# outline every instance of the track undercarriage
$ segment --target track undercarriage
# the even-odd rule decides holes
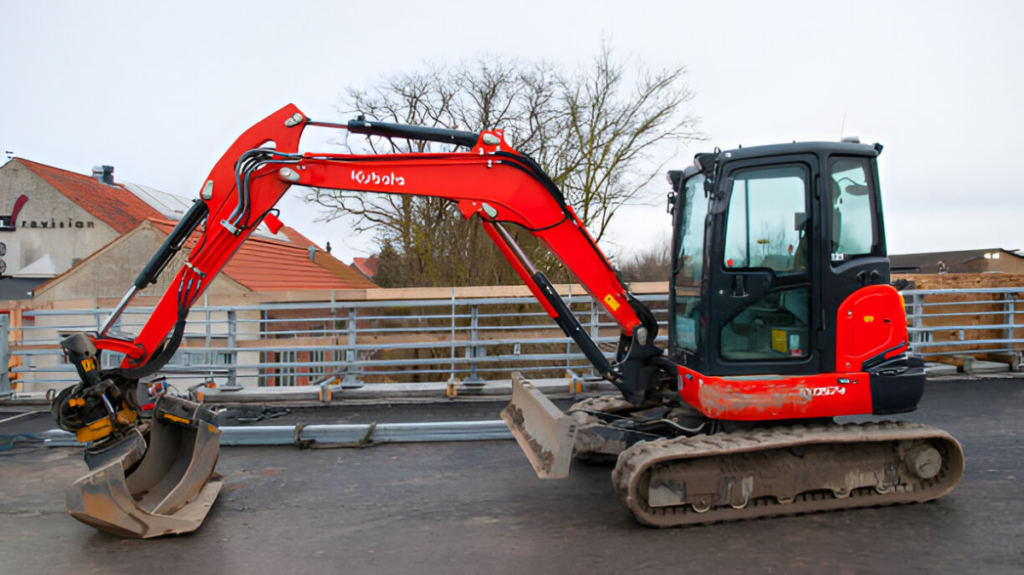
[[[947,433],[924,425],[891,421],[851,424],[790,425],[641,443],[621,453],[612,478],[620,497],[640,522],[654,526],[665,527],[924,501],[939,498],[953,489],[964,471],[964,457],[959,444]]]
[[[637,407],[614,397],[592,398],[576,404],[564,415],[526,382],[517,379],[512,402],[503,415],[541,477],[567,477],[569,452],[579,459],[617,461],[611,478],[620,497],[641,524],[667,527],[934,500],[950,492],[963,474],[964,458],[960,444],[946,432],[919,424],[892,421],[839,424],[826,419],[809,422],[774,422],[768,425],[739,425],[705,419],[683,404]],[[554,453],[566,464],[556,469]]]

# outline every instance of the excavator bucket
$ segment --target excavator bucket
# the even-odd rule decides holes
[[[502,412],[501,416],[541,479],[554,479],[568,477],[570,470],[578,425],[570,416],[562,412],[546,397],[517,372],[512,375],[513,388],[511,402]]]
[[[66,499],[68,510],[75,518],[99,530],[126,537],[147,538],[192,532],[199,528],[220,491],[223,481],[214,471],[219,453],[220,430],[213,425],[214,414],[197,403],[165,395],[157,404],[150,427],[148,449],[136,427],[115,444],[99,453],[87,454],[90,473],[77,481],[69,488]]]

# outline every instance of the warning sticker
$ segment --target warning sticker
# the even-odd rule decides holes
[[[786,332],[782,330],[773,330],[771,331],[772,349],[780,353],[786,353],[788,350]]]
[[[604,301],[611,310],[612,312],[617,311],[621,304],[616,300],[612,294],[609,294],[604,297]]]

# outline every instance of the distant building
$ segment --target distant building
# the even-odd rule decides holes
[[[377,288],[375,284],[328,254],[319,250],[307,239],[292,228],[283,227],[277,237],[268,233],[253,234],[239,249],[206,291],[211,295],[220,295],[311,290],[337,290]],[[35,288],[35,298],[40,301],[96,298],[118,298],[132,286],[136,276],[177,223],[160,218],[148,218],[133,229],[80,262],[66,272]],[[184,259],[185,254],[179,254],[154,286],[146,288],[141,295],[160,295],[166,290]],[[183,253],[192,247],[188,242]]]
[[[911,274],[964,273],[997,273],[1024,274],[1024,256],[1020,255],[1016,249],[1012,250],[998,248],[894,255],[889,256],[892,273]]]
[[[356,269],[364,276],[371,281],[376,274],[378,269],[378,259],[376,255],[374,255],[368,258],[354,257],[352,267]]]
[[[15,158],[0,167],[0,243],[4,244],[2,251],[4,281],[0,281],[0,295],[7,299],[26,299],[33,287],[66,271],[74,265],[136,226],[146,218],[162,216],[160,212],[125,188],[113,182],[113,168],[108,166],[99,168],[95,177],[70,172],[20,158]]]
[[[25,301],[0,303],[0,312],[10,314],[14,343],[51,345],[68,326],[91,326],[99,317],[87,312],[80,315],[49,315],[35,311],[58,307],[56,302],[81,302],[71,309],[90,309],[102,300],[116,301],[127,292],[140,272],[193,202],[143,185],[115,182],[111,166],[96,168],[92,177],[17,158],[0,167],[0,256],[7,268],[0,273],[0,299]],[[241,246],[205,291],[212,296],[257,296],[259,301],[290,295],[281,292],[378,289],[372,281],[319,248],[297,230],[284,226],[274,235],[262,224]],[[241,345],[263,338],[264,332],[285,331],[293,338],[297,330],[287,320],[302,318],[303,312],[290,310],[267,312],[240,310],[229,337],[227,311],[204,312],[219,327],[213,332],[203,332],[200,323],[188,327],[181,347],[166,369],[187,371],[190,365],[209,363],[217,365],[314,361],[312,356],[279,357],[275,352],[241,351],[198,352],[191,349],[211,341],[214,347],[226,347],[232,340]],[[66,376],[59,355],[15,356],[37,371],[22,378],[23,391],[39,391],[54,388],[53,380]],[[292,366],[268,372],[292,374],[260,380],[257,368],[236,369],[237,382],[243,385],[308,383],[311,370]],[[167,289],[198,238],[198,231],[170,263],[155,285],[147,286],[138,296],[159,296]],[[144,318],[129,312],[112,329],[125,335],[137,330]],[[116,354],[107,354],[104,361],[111,366],[120,361]],[[178,383],[199,383],[187,378]]]
[[[42,300],[52,300],[120,297],[128,290],[136,276],[190,206],[192,201],[138,184],[114,182],[112,166],[95,167],[92,177],[17,158],[0,167],[0,239],[6,246],[4,279],[0,280],[0,299],[25,299],[34,296]],[[212,294],[295,291],[309,289],[375,289],[376,285],[314,245],[298,231],[284,226],[276,235],[261,225],[230,261],[207,291]],[[148,295],[163,293],[181,262],[173,262],[158,284],[145,290]]]

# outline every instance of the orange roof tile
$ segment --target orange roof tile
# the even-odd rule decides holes
[[[319,249],[321,248],[307,238],[297,230],[291,227],[285,225],[281,227],[280,232],[284,234],[292,243],[300,246],[306,248],[311,245]]]
[[[224,274],[253,291],[260,292],[291,291],[311,289],[365,289],[379,287],[327,254],[319,251],[315,255],[317,262],[311,260],[308,245],[312,245],[307,239],[304,245],[251,235],[222,270]],[[148,219],[165,233],[170,233],[177,222],[156,218]],[[298,236],[302,236],[289,228],[281,228],[289,230]]]
[[[120,233],[126,233],[147,218],[160,216],[159,212],[129,191],[118,185],[105,185],[92,177],[19,158],[14,159],[49,183],[79,206]]]
[[[317,248],[314,259],[315,263],[325,268],[343,280],[354,283],[365,284],[367,278],[371,279],[369,287],[378,287],[372,280],[372,276],[365,276],[365,274],[355,273],[353,269],[323,250],[309,239],[292,227],[282,226],[280,231],[294,244],[307,248],[312,245]],[[373,257],[374,274],[376,270],[376,256]]]
[[[370,284],[365,287],[378,287],[372,280],[367,278],[356,270],[338,260],[328,253],[318,250],[315,254],[315,263],[326,269],[344,281],[352,283],[357,283],[361,285]]]

